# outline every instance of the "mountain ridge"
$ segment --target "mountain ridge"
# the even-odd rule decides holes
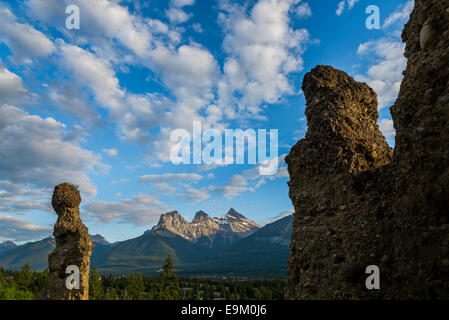
[[[292,216],[283,222],[284,218],[259,228],[249,235],[220,245],[210,246],[210,239],[204,235],[196,241],[191,241],[171,232],[169,236],[149,230],[138,237],[119,242],[103,244],[102,235],[90,235],[95,245],[91,260],[91,266],[96,267],[100,272],[117,274],[141,272],[147,274],[156,274],[168,255],[171,255],[178,272],[188,275],[199,274],[280,275],[286,272],[291,227],[286,229],[285,225],[291,224]],[[14,249],[8,253],[0,254],[0,265],[10,269],[20,269],[26,262],[30,262],[31,268],[42,270],[48,266],[47,257],[54,247],[54,239],[50,237],[37,242],[31,242]],[[200,209],[191,223],[201,223],[202,219],[209,221],[213,219]],[[243,218],[235,211],[225,218],[226,214],[218,218],[233,220],[241,222]],[[268,239],[272,236],[284,239],[277,243]],[[177,216],[172,211],[169,216]],[[220,237],[216,235],[212,238]]]
[[[214,247],[215,245],[222,246],[229,242],[231,244],[236,241],[253,233],[257,230],[261,228],[261,226],[236,211],[232,207],[225,215],[212,218],[205,212],[201,210],[196,213],[191,223],[189,222],[180,215],[178,211],[173,211],[162,214],[157,225],[152,228],[151,232],[155,233],[162,236],[169,237],[179,236],[194,243],[199,242],[206,246]]]
[[[8,251],[14,248],[18,247],[18,245],[11,241],[8,240],[1,243],[0,244],[0,253]]]

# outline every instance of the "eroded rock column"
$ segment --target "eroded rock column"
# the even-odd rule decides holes
[[[58,215],[58,219],[55,225],[53,234],[56,241],[56,248],[49,256],[49,278],[46,286],[36,297],[36,299],[63,300],[88,300],[90,257],[93,249],[93,245],[88,234],[88,229],[82,222],[80,218],[79,205],[81,202],[81,197],[79,192],[75,186],[65,183],[55,187],[52,199],[52,206]],[[66,273],[68,266],[76,266],[80,270],[79,279],[79,289],[74,288],[68,289],[66,285],[66,279],[70,275]]]
[[[370,227],[378,222],[375,213],[367,209],[369,202],[377,202],[382,196],[374,192],[370,192],[366,181],[379,179],[373,177],[373,171],[390,163],[393,153],[378,128],[377,95],[367,84],[357,82],[345,73],[328,66],[318,66],[306,75],[302,86],[307,102],[306,114],[308,123],[308,131],[305,138],[297,143],[286,158],[290,175],[289,194],[295,209],[294,222],[288,271],[287,294],[289,298],[359,298],[363,282],[364,266],[370,264],[377,259],[385,240],[376,237],[380,231]],[[364,193],[366,198],[366,206],[357,199],[359,193]]]
[[[398,253],[395,263],[395,280],[399,284],[391,295],[407,298],[449,298],[449,0],[416,0],[414,9],[401,37],[406,44],[405,55],[408,61],[398,99],[391,110],[397,133],[394,159],[396,171],[395,198],[393,204],[395,213],[393,222],[396,228],[401,230],[395,242],[395,247]]]
[[[391,110],[397,134],[393,157],[377,126],[377,106],[375,93],[365,84],[358,83],[341,71],[320,65],[304,77],[303,88],[307,102],[306,114],[309,128],[305,138],[295,145],[286,159],[291,180],[289,194],[295,209],[287,282],[287,299],[449,299],[449,0],[415,0],[415,7],[401,37],[406,43],[405,55],[408,61],[398,99]],[[380,268],[380,290],[367,290],[365,268],[374,264]]]

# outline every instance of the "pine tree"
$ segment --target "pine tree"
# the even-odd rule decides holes
[[[224,299],[227,300],[231,300],[231,294],[229,288],[226,288],[225,291]]]
[[[133,300],[139,300],[143,299],[145,289],[144,285],[144,281],[142,276],[139,272],[136,277],[131,273],[128,289],[130,295]]]
[[[112,288],[108,290],[107,291],[104,297],[104,300],[118,300],[117,290],[114,288]]]
[[[181,290],[179,282],[179,278],[173,273],[173,263],[171,257],[172,256],[168,256],[166,263],[162,267],[163,271],[160,276],[160,287],[158,299],[161,300],[177,300],[181,299]]]
[[[201,294],[200,290],[196,289],[198,290],[194,291],[194,295],[193,299],[196,300],[202,300],[201,295]]]
[[[24,290],[24,291],[28,290],[30,285],[31,285],[33,274],[30,268],[30,267],[29,263],[26,263],[22,268],[20,272],[18,272],[15,283],[17,284],[17,288],[20,290]]]
[[[95,266],[91,272],[91,274],[89,280],[89,299],[92,300],[103,300],[104,296],[104,291],[101,278]]]

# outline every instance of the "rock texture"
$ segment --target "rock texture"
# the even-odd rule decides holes
[[[318,66],[304,77],[303,88],[307,102],[306,114],[308,122],[308,131],[305,138],[295,145],[286,159],[290,176],[289,194],[295,209],[286,294],[289,299],[372,299],[449,298],[449,75],[449,0],[415,0],[415,8],[403,33],[408,61],[398,100],[391,110],[397,132],[395,149],[393,156],[376,123],[378,117],[376,95],[366,84],[356,82],[343,72],[326,66]],[[368,290],[365,286],[365,268],[369,265],[379,265],[381,277],[381,290]]]
[[[49,266],[49,276],[48,283],[36,297],[36,299],[63,300],[88,300],[90,257],[93,249],[93,245],[88,233],[88,229],[82,222],[80,218],[79,205],[81,202],[81,197],[79,192],[75,186],[65,183],[55,187],[52,199],[52,206],[58,215],[58,219],[55,225],[53,234],[56,241],[56,247],[52,253],[48,256]],[[66,279],[68,275],[65,268],[72,265],[77,266],[80,271],[80,288],[70,290],[66,288]]]

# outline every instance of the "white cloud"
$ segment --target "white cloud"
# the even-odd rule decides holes
[[[391,139],[395,137],[396,133],[394,126],[393,120],[389,119],[383,119],[379,121],[379,126],[380,130],[384,136],[388,139]]]
[[[70,133],[64,124],[52,118],[44,118],[34,115],[30,115],[14,107],[5,105],[0,107],[0,159],[0,170],[2,178],[24,186],[32,186],[36,188],[52,188],[59,183],[66,182],[78,185],[83,193],[89,197],[93,197],[96,193],[96,188],[86,174],[97,169],[106,170],[107,166],[101,163],[99,157],[79,146],[76,139]]]
[[[157,222],[163,211],[160,207],[165,207],[162,203],[153,197],[148,195],[141,194],[129,199],[124,199],[118,202],[96,201],[91,201],[84,205],[86,217],[98,219],[102,223],[110,223],[114,222],[129,223],[140,227],[144,225],[151,225]]]
[[[14,53],[14,60],[20,63],[28,62],[27,58],[39,57],[43,57],[48,55],[55,51],[55,47],[52,42],[45,35],[28,24],[20,24],[14,14],[7,8],[3,6],[0,6],[0,40],[6,43]]]
[[[167,174],[153,175],[146,175],[142,176],[139,178],[139,182],[143,183],[150,182],[170,182],[186,180],[189,181],[198,181],[203,179],[203,176],[195,173],[165,173]]]
[[[339,1],[338,6],[336,12],[337,16],[341,16],[343,13],[347,4],[348,10],[351,10],[358,1],[359,3],[359,0],[344,0],[340,2]]]
[[[277,103],[286,94],[293,94],[294,90],[287,77],[291,72],[300,72],[303,68],[303,60],[301,56],[309,39],[309,32],[304,29],[293,30],[289,25],[290,20],[289,11],[296,2],[287,0],[278,1],[274,0],[261,0],[254,5],[247,16],[246,8],[225,3],[221,7],[219,19],[226,34],[223,45],[228,56],[223,67],[224,72],[223,79],[219,82],[218,91],[219,101],[218,106],[223,109],[229,118],[235,118],[238,112],[239,117],[258,117],[263,103]]]
[[[101,0],[94,1],[88,0],[28,0],[26,4],[33,18],[43,20],[49,24],[54,26],[69,37],[74,36],[65,29],[65,8],[69,5],[76,5],[80,8],[81,24],[79,33],[95,38],[100,41],[105,38],[110,39],[117,39],[119,42],[138,56],[144,56],[151,47],[152,37],[151,31],[148,24],[140,18],[129,13],[128,7],[119,5],[117,1]]]
[[[186,199],[190,201],[198,202],[203,201],[210,198],[211,196],[208,192],[208,188],[204,188],[198,189],[190,187],[188,187],[179,193],[179,197]]]
[[[365,82],[377,92],[379,104],[379,109],[387,107],[396,100],[398,95],[403,76],[402,73],[406,67],[407,61],[404,55],[405,45],[401,41],[384,38],[375,41],[371,41],[361,44],[358,49],[357,54],[362,57],[366,56],[371,57],[373,56],[377,58],[376,62],[367,70],[366,74],[359,74],[355,76],[356,80]]]
[[[190,19],[191,15],[186,13],[186,12],[181,9],[173,7],[170,7],[166,12],[166,14],[171,23],[183,23]]]
[[[338,3],[338,7],[336,11],[337,16],[343,15],[341,14],[344,12],[345,6],[345,1],[342,1]]]
[[[296,14],[299,18],[304,18],[311,17],[312,15],[312,11],[308,3],[307,2],[303,2],[305,3],[301,3],[295,10]]]
[[[204,31],[200,23],[195,23],[192,25],[192,29],[193,28],[195,32],[200,33],[202,33]]]
[[[117,149],[114,148],[110,149],[104,149],[101,151],[110,157],[114,158],[118,156],[118,152]]]
[[[49,86],[45,96],[43,98],[45,104],[53,105],[58,107],[60,111],[61,111],[77,118],[81,121],[89,126],[97,126],[101,125],[103,121],[100,116],[96,111],[95,108],[87,103],[87,98],[86,93],[73,83],[68,81],[55,81]]]
[[[359,2],[359,0],[347,0],[349,9],[352,9],[357,2]]]
[[[160,75],[165,86],[170,89],[174,97],[174,101],[170,103],[165,103],[163,113],[159,118],[158,124],[160,127],[158,138],[153,143],[151,150],[152,161],[168,161],[172,145],[170,142],[170,135],[173,129],[183,128],[191,132],[193,120],[201,120],[204,128],[210,127],[214,121],[219,121],[220,117],[213,113],[213,117],[204,117],[200,114],[204,109],[209,107],[214,98],[213,90],[219,75],[219,71],[218,64],[208,50],[194,43],[190,45],[183,45],[176,49],[163,46],[159,46],[151,53],[150,67]],[[206,115],[210,113],[206,111]]]
[[[190,6],[194,4],[195,2],[195,0],[171,0],[170,2],[173,6],[178,7]]]
[[[52,229],[47,227],[42,227],[31,224],[30,222],[22,219],[10,216],[0,215],[0,240],[24,241],[37,240],[47,237],[51,235]]]
[[[386,18],[384,23],[382,28],[386,28],[398,22],[401,24],[403,24],[408,21],[410,15],[414,7],[414,0],[409,0],[408,2],[403,5],[399,6],[395,11]]]
[[[53,211],[50,204],[51,190],[50,188],[35,188],[25,184],[16,183],[6,180],[0,180],[0,212],[21,215],[28,215],[30,212],[35,210],[52,213]]]
[[[109,61],[99,58],[92,53],[82,48],[61,42],[60,45],[60,51],[62,57],[61,66],[73,72],[80,85],[86,85],[94,92],[96,101],[102,106],[110,110],[113,118],[117,118],[121,116],[126,109],[122,100],[124,98],[125,92],[120,89],[118,80]]]
[[[176,188],[172,186],[171,186],[169,182],[153,182],[152,185],[153,186],[158,189],[160,194],[167,195],[173,194],[174,195],[176,191]]]
[[[199,91],[209,88],[214,85],[214,78],[217,76],[218,66],[214,58],[207,49],[203,48],[198,45],[182,45],[175,51],[163,46],[156,48],[151,54],[154,67],[162,76],[167,86],[171,88],[179,98],[185,98],[185,94],[193,95]]]
[[[279,164],[278,170],[275,175],[268,176],[264,175],[260,175],[260,165],[255,166],[251,169],[245,170],[240,174],[236,174],[229,179],[224,186],[211,186],[208,188],[212,191],[216,191],[222,194],[227,198],[230,199],[237,196],[241,193],[249,191],[252,192],[256,191],[256,189],[269,182],[278,179],[288,178],[289,176],[285,161],[286,154],[282,154],[277,158],[278,166]]]
[[[229,179],[224,186],[212,188],[213,190],[223,194],[226,198],[231,199],[239,195],[240,193],[248,191],[254,191],[254,189],[253,189],[248,186],[248,182],[246,178],[242,175],[240,174],[236,174]]]
[[[15,74],[4,68],[0,64],[0,104],[9,103],[11,104],[20,101],[24,101],[29,96],[29,92],[22,80],[19,76]]]

